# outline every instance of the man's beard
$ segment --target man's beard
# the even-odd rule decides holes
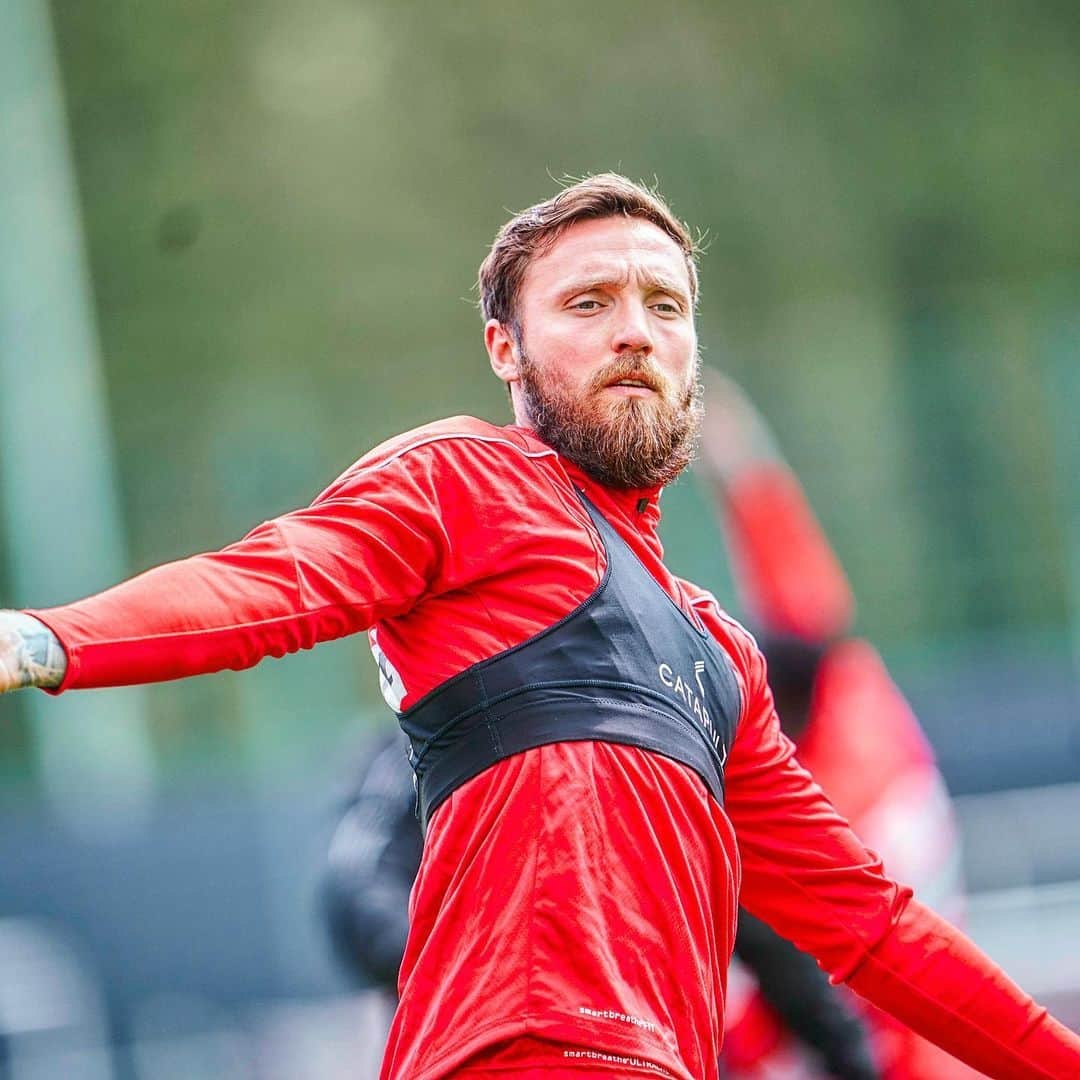
[[[694,375],[684,392],[676,391],[648,355],[626,352],[598,372],[579,396],[552,377],[545,377],[519,345],[521,387],[532,424],[542,440],[603,485],[622,490],[666,485],[678,477],[692,460],[702,414],[701,387],[695,363]],[[654,391],[652,395],[620,397],[603,391],[614,382],[630,378],[644,380]]]

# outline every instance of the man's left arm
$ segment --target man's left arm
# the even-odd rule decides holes
[[[726,805],[738,837],[743,867],[742,905],[815,958],[827,971],[928,1039],[989,1076],[1009,1080],[1080,1076],[1080,1039],[1038,1006],[963,934],[911,897],[911,891],[886,878],[879,858],[865,849],[810,777],[794,759],[792,745],[780,732],[760,653],[748,644],[739,664],[745,680],[745,708],[727,767]]]

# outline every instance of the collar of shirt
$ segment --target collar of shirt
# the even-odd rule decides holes
[[[574,485],[582,490],[599,510],[616,526],[625,526],[620,530],[640,537],[657,558],[662,558],[662,548],[657,529],[661,518],[660,504],[661,486],[626,489],[616,489],[599,483],[566,458],[559,454],[558,460]],[[546,444],[531,429],[511,424],[507,430],[516,434],[533,450],[547,448]]]

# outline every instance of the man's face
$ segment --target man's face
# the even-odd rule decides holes
[[[690,462],[698,421],[697,347],[689,276],[682,250],[660,229],[645,220],[621,217],[577,222],[528,267],[518,299],[519,333],[504,340],[508,367],[498,373],[510,383],[517,419],[599,481],[623,489],[669,483]],[[490,323],[487,332],[490,352],[494,334]]]

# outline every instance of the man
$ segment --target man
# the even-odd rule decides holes
[[[81,603],[6,617],[0,651],[0,688],[39,684],[53,690],[150,681],[245,666],[360,629],[368,629],[385,692],[410,740],[425,842],[383,1078],[572,1076],[587,1070],[623,1076],[715,1077],[737,900],[860,992],[993,1077],[1080,1076],[1080,1040],[1035,1005],[968,941],[887,878],[794,759],[775,717],[762,659],[752,640],[705,592],[669,574],[656,536],[658,491],[689,463],[697,424],[696,272],[690,235],[657,197],[617,176],[603,175],[573,186],[507,222],[480,270],[486,346],[494,373],[510,388],[516,424],[505,428],[463,417],[402,435],[366,455],[308,507],[263,524],[225,550],[165,565]]]
[[[915,887],[920,899],[953,920],[961,914],[962,902],[956,830],[946,790],[932,752],[911,709],[870,643],[851,636],[855,605],[849,583],[792,470],[784,460],[763,418],[733,382],[711,372],[706,385],[707,416],[702,432],[702,455],[695,468],[711,489],[732,555],[736,585],[768,663],[769,679],[783,732],[795,742],[798,759],[865,843],[883,856],[891,874]],[[881,1011],[867,1009],[877,1058],[887,1080],[968,1080],[976,1074]],[[734,1073],[749,1080],[769,1073],[769,1063],[790,1054],[779,1023],[759,999],[743,995],[730,1011],[725,1046]],[[754,938],[766,949],[771,930],[758,926]],[[740,920],[737,952],[752,921]],[[771,988],[762,986],[762,996],[776,1000]],[[773,934],[775,956],[781,947]]]
[[[361,985],[378,987],[396,1002],[397,979],[408,933],[408,898],[420,864],[422,852],[412,781],[400,737],[376,739],[363,752],[329,851],[322,892],[324,913],[335,955]],[[742,556],[735,563],[746,592],[758,593],[762,575],[770,584],[792,561],[800,572],[770,588],[767,602],[752,604],[758,624],[771,627],[780,596],[817,620],[841,607],[845,629],[851,606],[846,582],[790,471],[761,448],[763,423],[733,385],[713,372],[708,378],[708,412],[702,433],[706,456],[697,466],[727,496],[718,499],[717,514],[738,507],[727,534]],[[731,1077],[770,1075],[782,1055],[789,1059],[800,1051],[828,1076],[843,1080],[878,1080],[880,1076],[863,1024],[838,987],[832,987],[814,961],[747,914],[741,911],[734,952],[752,973],[761,996],[735,1002],[736,1029],[725,1033],[724,1054]],[[794,674],[783,653],[771,655],[765,648],[774,695],[777,671]],[[838,768],[850,760],[850,739],[839,750]],[[780,709],[780,721],[788,735],[789,713]],[[794,1049],[784,1039],[788,1031],[802,1044]],[[717,459],[724,456],[723,477],[717,480]],[[875,735],[880,736],[880,718],[875,714]],[[926,1073],[935,1080],[944,1080],[944,1074]],[[904,1056],[890,1051],[890,1062]]]

